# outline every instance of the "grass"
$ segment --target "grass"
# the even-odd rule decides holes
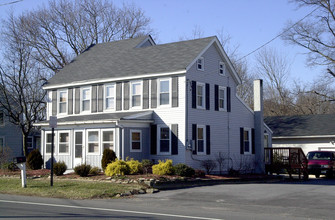
[[[35,179],[27,179],[27,188],[22,188],[21,181],[19,178],[10,178],[0,177],[0,193],[9,194],[24,195],[28,196],[51,197],[55,198],[78,199],[108,198],[113,198],[116,194],[129,191],[133,189],[140,189],[140,186],[136,184],[119,184],[108,182],[86,181],[56,179],[54,179],[53,187],[50,186],[50,179],[45,178]]]

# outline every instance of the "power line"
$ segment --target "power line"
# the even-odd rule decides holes
[[[252,51],[246,55],[237,60],[237,61],[241,60],[257,51],[270,43],[275,40],[279,37],[281,36],[289,30],[305,19],[305,18],[309,16],[317,10],[320,6],[319,6],[316,8],[301,19],[299,20],[288,28],[286,29],[282,32],[276,36],[259,47]]]
[[[22,1],[24,0],[16,0],[18,1],[14,1],[6,3],[0,4],[0,6],[3,6],[17,3]]]

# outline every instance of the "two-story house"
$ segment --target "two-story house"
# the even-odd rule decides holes
[[[262,117],[258,117],[236,94],[236,87],[242,82],[217,38],[213,37],[156,45],[151,36],[137,38],[99,44],[90,47],[49,80],[48,84],[43,88],[47,90],[50,101],[47,107],[48,116],[57,116],[58,123],[55,132],[55,160],[65,162],[70,170],[82,162],[100,167],[103,149],[108,148],[114,150],[119,158],[149,159],[153,160],[172,159],[174,163],[184,163],[198,169],[202,160],[215,159],[219,152],[226,155],[229,167],[241,165],[244,156],[248,156],[250,165],[263,164],[262,151],[265,139],[267,145],[271,145],[271,131],[263,124]],[[36,124],[42,128],[42,152],[46,164],[50,161],[51,143],[51,130],[47,121]],[[261,81],[257,81],[259,86],[257,92],[261,95]],[[260,159],[254,158],[258,151]],[[261,130],[257,132],[257,125]]]

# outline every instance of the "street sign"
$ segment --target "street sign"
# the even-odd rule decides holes
[[[55,116],[50,116],[49,121],[49,127],[52,128],[56,128],[57,126],[57,117]]]

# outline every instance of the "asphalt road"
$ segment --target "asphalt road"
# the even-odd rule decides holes
[[[0,219],[7,219],[117,219],[227,219],[322,219],[335,219],[335,180],[319,179],[312,179],[306,182],[265,183],[267,184],[256,183],[242,184],[229,184],[165,191],[155,194],[140,195],[127,199],[89,200],[68,200],[17,196],[0,194]]]

